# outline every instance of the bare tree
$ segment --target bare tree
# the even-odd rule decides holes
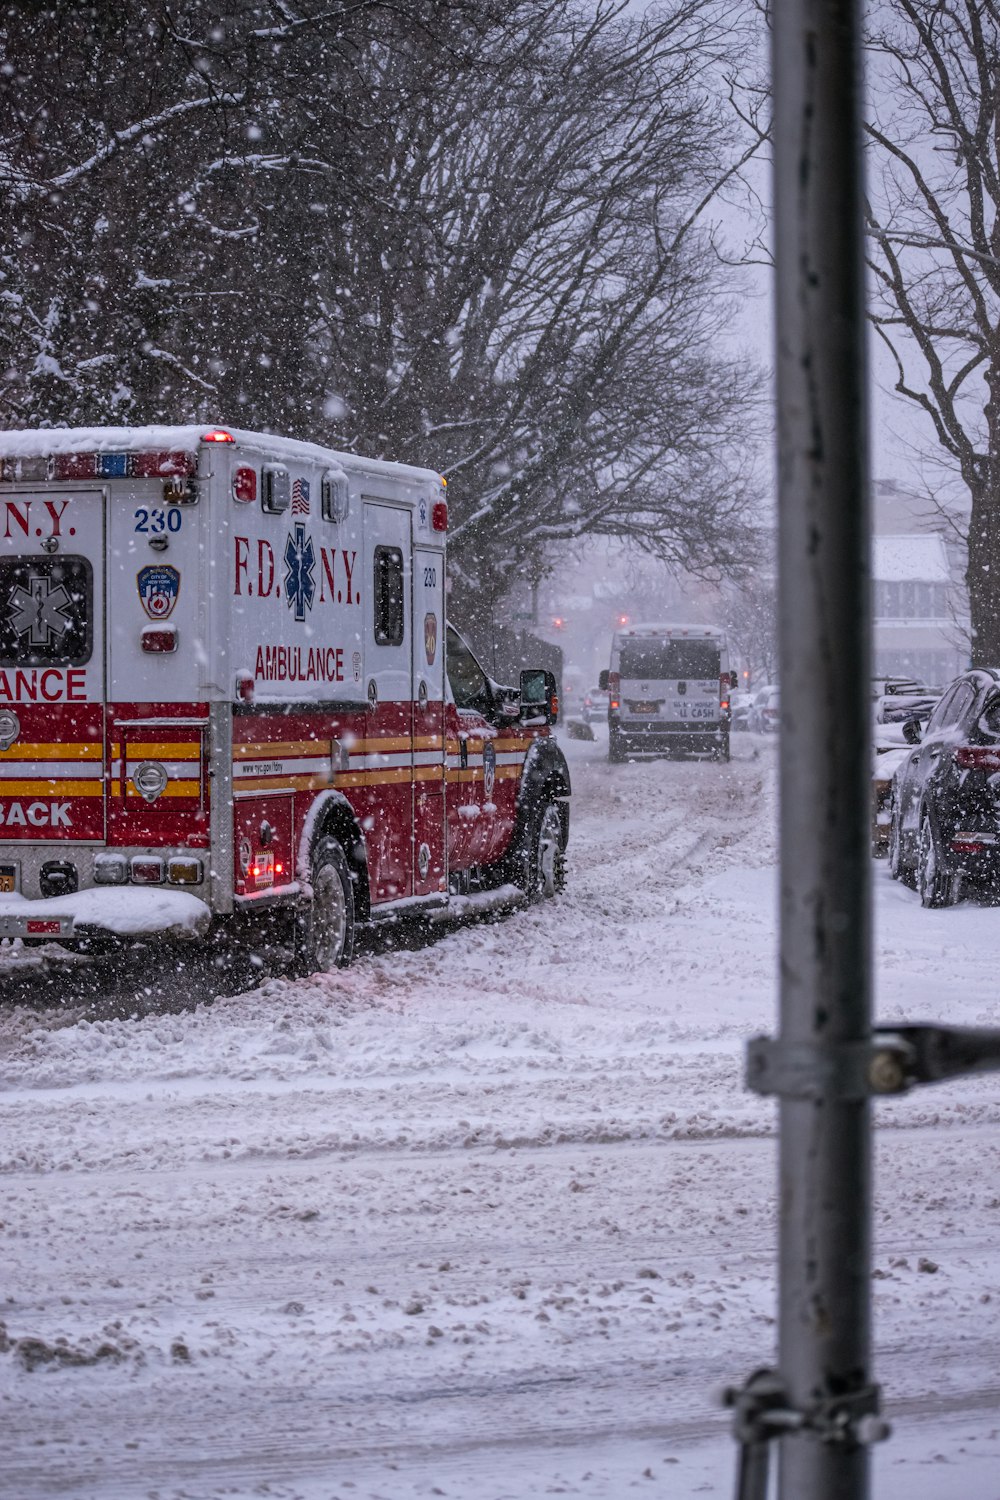
[[[204,0],[76,6],[57,0],[43,10],[7,5],[2,42],[11,61],[0,120],[0,184],[12,237],[0,260],[0,422],[219,420],[272,429],[440,469],[449,477],[457,596],[498,596],[554,544],[594,532],[631,537],[666,559],[710,576],[743,565],[753,484],[755,375],[722,350],[730,294],[705,209],[739,171],[745,151],[717,106],[738,13],[732,0],[674,0],[639,10],[624,0],[248,0],[215,9]]]
[[[873,323],[897,365],[896,390],[921,407],[947,460],[957,470],[969,498],[967,577],[975,664],[1000,664],[1000,154],[1000,10],[994,0],[887,0],[871,19],[872,93],[869,228],[870,262],[877,292]]]

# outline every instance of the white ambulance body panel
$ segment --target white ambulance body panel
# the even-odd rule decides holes
[[[534,672],[525,709],[463,650],[477,685],[470,701],[457,701],[446,656],[445,577],[447,514],[444,480],[431,470],[367,459],[265,434],[194,427],[28,431],[0,433],[0,936],[88,944],[146,933],[202,934],[215,919],[246,918],[271,907],[290,916],[298,961],[322,968],[349,960],[355,924],[418,907],[447,909],[451,894],[489,893],[511,881],[525,890],[557,889],[568,826],[569,770],[548,729],[556,714],[552,674]],[[551,804],[562,829],[558,849],[551,840]]]

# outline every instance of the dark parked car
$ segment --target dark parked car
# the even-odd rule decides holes
[[[903,694],[892,693],[876,698],[874,705],[871,849],[876,857],[886,854],[888,850],[892,783],[896,769],[907,759],[911,748],[904,737],[904,724],[909,720],[918,720],[922,728],[930,716],[940,696],[923,691]]]
[[[889,836],[889,867],[893,876],[917,887],[924,907],[948,906],[960,900],[964,881],[996,880],[1000,875],[1000,669],[978,669],[965,673],[948,686],[932,712],[922,735],[918,718],[906,720],[902,731],[912,747],[896,770],[892,782]]]

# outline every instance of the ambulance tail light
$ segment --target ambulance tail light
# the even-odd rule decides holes
[[[129,872],[127,860],[124,855],[100,852],[94,856],[93,878],[95,885],[123,885],[129,882]]]
[[[203,877],[203,869],[201,860],[196,858],[182,857],[174,857],[168,861],[168,879],[171,884],[200,884]]]
[[[133,883],[142,884],[162,884],[164,876],[163,860],[159,857],[142,855],[133,857],[131,861],[131,878]]]
[[[254,468],[247,466],[239,466],[234,473],[232,483],[232,491],[234,500],[243,503],[248,503],[256,501],[257,495],[257,474]]]
[[[448,528],[448,506],[444,500],[438,500],[432,505],[431,518],[432,530],[436,532],[446,532]]]
[[[143,627],[141,634],[141,648],[144,653],[157,654],[166,654],[175,652],[177,648],[177,627],[169,623]]]
[[[254,675],[248,671],[237,671],[235,685],[235,700],[246,705],[252,705],[254,701]]]

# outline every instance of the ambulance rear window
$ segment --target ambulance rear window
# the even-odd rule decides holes
[[[377,546],[374,555],[374,631],[375,641],[377,645],[397,646],[402,644],[404,636],[404,572],[402,551],[397,547]]]
[[[621,677],[663,680],[705,680],[719,676],[720,671],[720,651],[717,643],[709,640],[672,640],[636,639],[622,643],[619,670]]]
[[[89,662],[93,649],[93,570],[90,562],[80,555],[0,557],[0,666],[80,666]]]

